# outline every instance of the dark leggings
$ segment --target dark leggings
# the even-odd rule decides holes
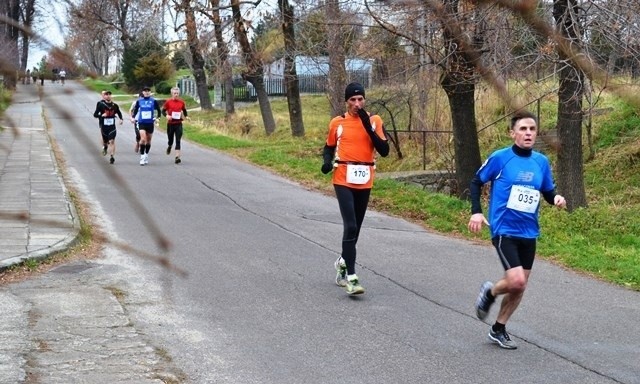
[[[141,139],[141,138],[140,134],[139,129],[137,121],[134,126],[136,141],[136,143],[139,143]]]
[[[343,221],[342,257],[345,261],[348,275],[355,274],[356,252],[356,245],[367,208],[371,189],[355,189],[339,185],[334,185],[335,191]]]
[[[183,127],[181,123],[179,124],[167,124],[168,145],[170,148],[173,144],[174,138],[175,134],[175,149],[180,151],[181,147],[181,139],[183,132]]]

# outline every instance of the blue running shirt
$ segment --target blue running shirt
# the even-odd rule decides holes
[[[549,160],[541,153],[534,151],[527,157],[518,155],[509,147],[498,150],[491,154],[477,172],[477,176],[485,183],[492,181],[491,186],[489,206],[489,216],[490,228],[492,237],[499,235],[526,238],[537,238],[539,234],[539,226],[538,222],[539,206],[543,199],[541,192],[554,190],[554,186]]]
[[[150,124],[154,123],[154,119],[155,101],[152,97],[146,98],[138,98],[138,108],[139,106],[138,114],[139,118],[137,122],[145,124]]]

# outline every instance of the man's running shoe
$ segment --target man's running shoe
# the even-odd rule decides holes
[[[140,146],[139,142],[136,142],[134,148],[135,153],[139,153]]]
[[[145,154],[144,155],[144,163],[146,166],[149,162],[149,154],[147,153]]]
[[[107,146],[103,146],[102,153],[103,156],[106,156],[107,152]]]
[[[140,160],[139,164],[142,166],[146,165],[145,164],[145,156],[144,154],[140,156]]]
[[[498,332],[494,332],[491,326],[488,336],[489,339],[495,343],[497,343],[501,348],[508,349],[516,349],[517,345],[510,337],[506,330],[503,330]]]
[[[114,164],[115,160],[113,156],[111,156],[109,162],[111,163],[109,164]]]
[[[181,161],[180,157],[176,156],[175,159],[175,164],[180,164],[181,162]]]
[[[482,284],[477,300],[475,304],[477,317],[482,320],[486,317],[489,312],[490,308],[493,303],[495,299],[491,300],[487,297],[487,293],[489,293],[493,287],[493,283],[487,281]]]
[[[166,154],[169,155],[171,152],[172,147],[170,146],[168,146],[166,150]]]
[[[345,287],[348,294],[353,295],[363,294],[365,292],[364,288],[360,285],[358,277],[354,274],[355,275],[348,276],[347,281],[346,287]]]
[[[347,283],[347,271],[346,264],[343,258],[339,257],[334,263],[334,267],[335,267],[337,273],[336,276],[336,280],[335,280],[337,285],[342,287],[346,287]]]

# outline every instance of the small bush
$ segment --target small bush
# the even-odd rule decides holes
[[[11,93],[7,90],[1,85],[0,86],[0,114],[8,107],[11,101]]]
[[[155,85],[155,89],[156,93],[161,94],[169,94],[171,93],[171,89],[174,85],[172,84],[167,81],[162,81]]]

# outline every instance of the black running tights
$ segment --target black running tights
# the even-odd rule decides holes
[[[175,149],[180,151],[181,147],[181,140],[183,133],[183,127],[181,123],[179,124],[167,124],[168,146],[171,147],[174,141],[174,135],[175,137]]]
[[[356,252],[356,245],[367,208],[371,189],[355,189],[339,185],[334,185],[335,191],[343,221],[342,257],[345,261],[347,268],[347,273],[350,275],[355,274]]]

